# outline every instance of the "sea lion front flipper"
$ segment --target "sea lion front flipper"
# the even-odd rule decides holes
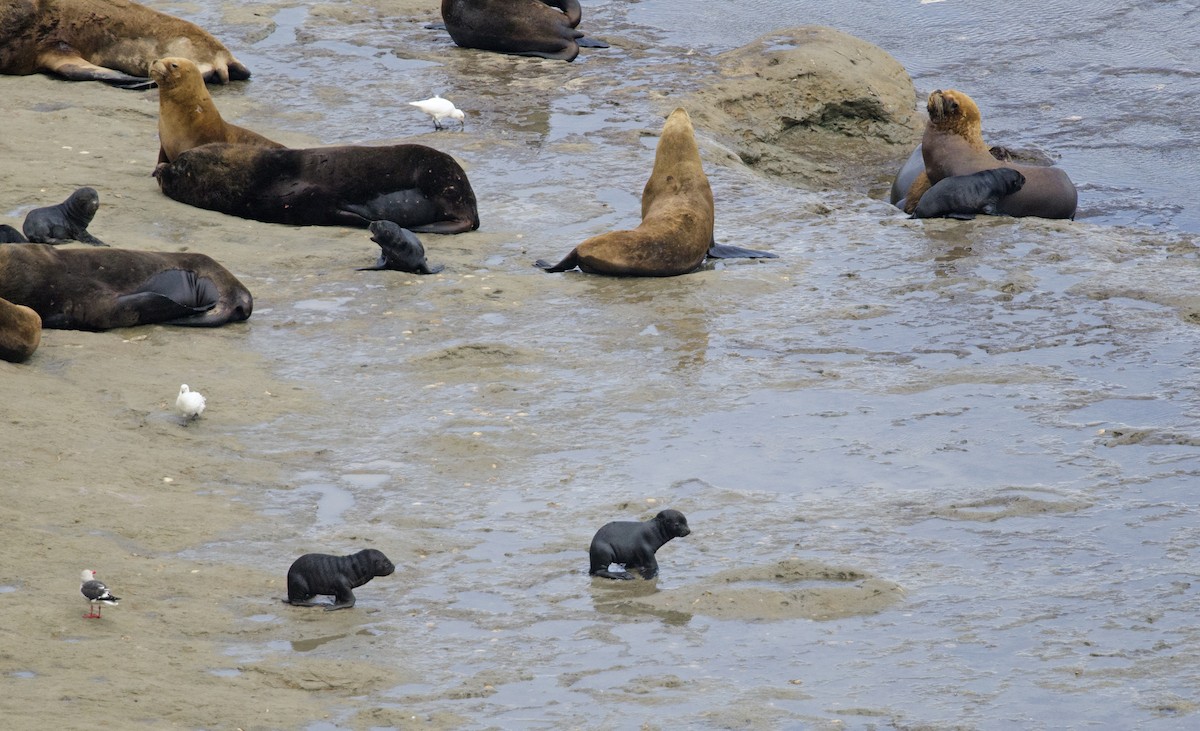
[[[540,259],[535,261],[534,265],[549,273],[565,272],[578,267],[578,253],[573,249],[570,253],[557,264],[552,265],[545,260]]]
[[[576,39],[576,43],[579,47],[586,48],[609,48],[610,45],[602,41],[587,36],[583,36]]]
[[[81,242],[92,246],[109,247],[109,245],[95,237],[87,231],[82,228],[77,234],[77,240]]]
[[[119,307],[126,308],[137,313],[139,324],[163,323],[183,318],[191,317],[206,311],[212,307],[195,308],[184,305],[164,295],[154,292],[138,292],[133,294],[118,296],[117,301]]]
[[[42,53],[38,60],[40,68],[70,80],[79,81],[97,80],[126,88],[137,88],[136,85],[153,85],[153,81],[146,77],[137,77],[112,69],[90,63],[69,46],[60,43],[58,48]]]
[[[779,255],[769,252],[754,250],[728,245],[723,245],[712,243],[708,251],[707,256],[711,258],[727,259],[732,258],[778,258]]]

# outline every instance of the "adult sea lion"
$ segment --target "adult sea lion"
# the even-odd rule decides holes
[[[26,306],[13,303],[0,297],[0,360],[12,362],[21,362],[28,359],[36,350],[41,342],[42,322],[37,312]]]
[[[595,534],[589,547],[590,575],[613,579],[629,580],[633,578],[630,570],[638,570],[644,579],[653,579],[658,573],[658,566],[655,554],[660,547],[674,538],[687,536],[691,532],[685,516],[678,511],[668,509],[660,512],[650,521],[615,521],[602,526]],[[621,564],[626,570],[619,572],[610,572],[610,564]]]
[[[389,220],[413,231],[431,233],[460,233],[478,228],[479,220],[474,193],[463,169],[450,155],[416,143],[385,146],[340,146],[302,149],[272,148],[243,144],[211,143],[180,153],[173,162],[159,164],[155,173],[163,193],[182,203],[260,221],[298,225],[336,225],[366,227],[374,220]]]
[[[327,611],[350,608],[356,604],[352,590],[367,583],[376,576],[388,576],[394,572],[395,566],[381,551],[374,549],[365,549],[347,556],[311,553],[301,556],[292,563],[287,574],[287,585],[288,597],[284,602],[297,606],[318,606],[312,599],[318,595],[334,595],[335,602],[324,606]]]
[[[28,243],[28,239],[19,231],[15,228],[6,224],[0,224],[0,244],[7,243]]]
[[[375,265],[358,269],[362,271],[387,269],[419,274],[434,274],[443,270],[443,265],[429,267],[423,246],[418,238],[410,231],[391,221],[380,220],[371,222],[369,228],[372,235],[371,239],[381,247],[381,253]]]
[[[252,295],[233,274],[205,254],[153,252],[118,249],[58,249],[46,244],[15,244],[0,246],[0,297],[32,308],[40,315],[44,328],[98,330],[156,323],[192,326],[216,326],[247,319],[252,311]]]
[[[108,246],[86,230],[99,208],[99,198],[97,190],[90,187],[81,187],[75,191],[61,204],[33,209],[27,215],[23,223],[23,232],[30,242],[37,243],[58,244],[77,241],[95,246]]]
[[[921,143],[924,172],[916,176],[906,193],[905,212],[913,213],[925,191],[945,177],[967,175],[983,170],[1006,167],[1016,170],[1025,177],[1025,184],[1015,193],[1000,199],[995,206],[995,213],[1014,216],[1035,216],[1057,219],[1074,218],[1077,205],[1077,190],[1067,174],[1059,167],[1026,165],[997,161],[982,138],[980,111],[974,101],[964,93],[954,90],[936,90],[930,94],[927,104],[929,119]]]
[[[608,48],[607,44],[587,38],[577,28],[583,14],[578,0],[442,0],[441,11],[445,26],[454,42],[461,47],[573,62],[582,47]]]
[[[579,244],[556,265],[540,259],[534,264],[548,272],[567,271],[576,267],[585,272],[615,275],[650,276],[673,276],[696,270],[708,255],[715,258],[760,257],[774,258],[773,254],[713,243],[714,203],[711,189],[703,169],[690,117],[684,109],[676,108],[667,119],[657,146],[654,167],[642,195],[642,221],[636,229],[609,232],[592,237]]]
[[[967,175],[944,177],[922,195],[912,217],[921,218],[945,217],[971,220],[977,213],[994,214],[1001,199],[1018,192],[1025,183],[1025,177],[1019,172],[1010,168],[994,168]]]
[[[159,118],[158,127],[160,143],[158,163],[171,162],[180,152],[212,142],[245,143],[277,148],[285,146],[258,133],[223,120],[207,90],[202,74],[194,61],[180,57],[168,57],[156,60],[150,65],[150,76],[157,84],[159,91]]]
[[[40,72],[58,75],[70,80],[98,80],[121,86],[141,87],[151,84],[146,72],[154,60],[170,56],[183,56],[193,60],[206,80],[224,83],[249,78],[250,71],[210,34],[192,23],[154,10],[129,0],[0,0],[0,74],[27,75]]]

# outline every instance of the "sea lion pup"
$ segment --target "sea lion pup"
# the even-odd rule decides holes
[[[642,194],[642,221],[636,229],[610,232],[591,237],[578,245],[559,263],[552,265],[542,259],[534,264],[548,272],[562,272],[578,267],[584,272],[614,275],[647,276],[673,276],[691,272],[700,266],[708,255],[717,258],[754,257],[774,258],[773,254],[714,244],[714,203],[711,189],[703,169],[690,117],[684,109],[676,108],[667,119],[656,149],[654,168]]]
[[[583,15],[578,0],[442,0],[441,13],[447,30],[457,46],[517,55],[532,56],[571,62],[578,56],[580,47],[608,48],[607,44],[584,37],[584,33],[576,29]]]
[[[41,316],[43,327],[94,331],[154,323],[209,327],[248,319],[252,310],[252,295],[233,274],[205,254],[136,251],[123,249],[58,249],[46,244],[17,244],[0,246],[0,297],[32,308]]]
[[[22,362],[31,357],[40,344],[42,329],[41,317],[32,309],[26,306],[13,303],[0,297],[0,360],[12,362]]]
[[[223,143],[210,143],[181,153],[174,161],[157,165],[155,175],[164,194],[182,203],[258,221],[299,225],[336,225],[366,227],[374,220],[389,220],[418,233],[460,233],[478,228],[479,220],[475,197],[464,170],[450,155],[422,145],[346,146],[298,149]]]
[[[99,208],[98,192],[92,187],[81,187],[76,190],[61,204],[33,209],[27,215],[23,223],[23,232],[30,242],[36,243],[59,244],[76,241],[95,246],[109,246],[86,231]]]
[[[335,602],[324,606],[326,611],[351,608],[356,601],[352,590],[367,583],[376,576],[388,576],[394,572],[395,566],[383,553],[375,549],[365,549],[347,556],[340,556],[312,553],[301,556],[292,563],[287,574],[287,584],[288,598],[283,602],[297,606],[319,606],[311,600],[318,595],[334,595]]]
[[[691,533],[686,518],[680,511],[667,509],[660,512],[652,519],[644,522],[632,521],[615,521],[602,526],[594,536],[589,548],[590,575],[613,579],[629,580],[633,578],[630,570],[639,570],[643,579],[653,579],[658,573],[658,566],[655,555],[658,549],[673,538],[686,536]],[[614,563],[622,565],[626,570],[614,573],[608,569]]]
[[[193,24],[128,0],[0,0],[0,74],[25,75],[41,72],[58,75],[70,80],[96,80],[133,88],[148,87],[152,83],[146,74],[153,60],[170,56],[183,56],[193,60],[206,80],[223,83],[250,78],[250,71],[210,34]]]
[[[248,129],[224,121],[211,98],[199,69],[191,60],[180,57],[167,57],[153,62],[150,67],[150,76],[157,84],[159,91],[159,118],[158,127],[160,142],[159,163],[169,162],[182,152],[211,142],[243,143],[277,148],[285,146]]]
[[[418,238],[410,231],[403,228],[391,221],[372,221],[368,228],[372,235],[371,240],[381,246],[381,252],[375,266],[360,268],[359,271],[382,270],[386,269],[426,275],[443,271],[444,265],[429,267],[423,246]]]
[[[916,176],[907,192],[904,211],[913,213],[925,191],[945,177],[967,175],[983,170],[1004,167],[1012,168],[1025,176],[1025,184],[1015,193],[998,200],[995,213],[1014,216],[1036,216],[1055,219],[1072,219],[1077,209],[1077,190],[1066,173],[1059,167],[1015,164],[996,160],[982,138],[980,111],[974,101],[964,93],[953,90],[936,90],[929,95],[927,106],[929,118],[921,143],[924,172]]]
[[[947,217],[966,220],[974,218],[976,213],[995,214],[1000,199],[1018,192],[1025,183],[1025,177],[1019,172],[1010,168],[994,168],[971,174],[943,178],[922,195],[912,217],[917,218]]]
[[[6,224],[0,224],[0,244],[7,243],[28,243],[28,239],[19,231],[15,228]]]

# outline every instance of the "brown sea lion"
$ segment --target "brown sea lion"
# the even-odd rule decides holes
[[[194,61],[205,79],[222,83],[249,78],[250,71],[210,34],[192,23],[154,10],[129,0],[0,0],[0,74],[26,75],[40,72],[59,75],[71,80],[98,80],[121,86],[147,86],[151,82],[146,75],[151,63],[157,59],[170,56],[186,57]]]
[[[36,350],[41,342],[42,322],[37,312],[26,306],[13,303],[0,297],[0,360],[12,362],[21,362],[28,359]]]
[[[714,244],[714,202],[712,192],[703,168],[690,117],[684,109],[678,107],[666,120],[657,146],[654,167],[642,194],[642,221],[636,229],[609,232],[594,236],[577,245],[563,260],[553,265],[542,259],[534,264],[548,272],[567,271],[576,267],[587,273],[640,276],[672,276],[694,271],[709,256],[720,258],[749,257],[774,258],[774,254]]]
[[[1002,167],[1015,169],[1025,177],[1025,183],[1017,192],[999,199],[995,207],[996,213],[1014,216],[1035,216],[1057,219],[1073,219],[1077,206],[1077,190],[1066,173],[1059,167],[1016,164],[997,160],[982,137],[981,115],[977,105],[964,93],[953,90],[937,90],[930,94],[927,105],[929,120],[921,142],[924,171],[916,176],[906,193],[904,210],[909,213],[914,212],[924,192],[944,177],[968,175],[984,170]]]
[[[233,274],[205,254],[136,251],[123,249],[60,249],[44,244],[15,244],[0,246],[0,298],[32,308],[41,317],[43,328],[98,330],[154,323],[210,327],[248,319],[252,310],[252,295]]]
[[[167,57],[153,62],[150,67],[150,76],[157,84],[159,91],[159,118],[158,127],[160,143],[158,163],[169,162],[182,152],[212,142],[244,143],[276,148],[285,146],[248,129],[224,121],[217,109],[207,89],[202,75],[194,62],[183,57]]]
[[[445,26],[457,46],[517,55],[532,56],[571,62],[577,57],[580,47],[608,48],[607,44],[584,37],[584,33],[576,29],[583,15],[578,0],[442,0],[441,11]]]
[[[306,149],[270,148],[241,144],[213,143],[182,152],[173,162],[158,165],[155,174],[163,192],[175,200],[198,207],[260,221],[298,225],[334,225],[366,227],[373,221],[388,220],[412,231],[430,233],[459,233],[479,228],[479,220],[475,196],[463,168],[449,155],[424,145],[406,144],[383,146],[338,146]]]

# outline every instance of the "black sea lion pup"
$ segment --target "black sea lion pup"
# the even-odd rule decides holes
[[[584,37],[584,33],[576,29],[583,15],[578,0],[442,0],[441,11],[445,27],[457,46],[524,56],[533,56],[571,62],[577,57],[580,47],[608,48],[607,44]]]
[[[287,578],[288,597],[284,602],[297,606],[319,606],[311,600],[318,595],[333,595],[336,602],[325,606],[326,611],[349,608],[356,604],[352,590],[367,583],[376,576],[388,576],[394,572],[395,566],[383,553],[375,549],[365,549],[347,556],[339,556],[313,553],[304,555],[295,560],[288,571]]]
[[[99,208],[99,197],[97,191],[90,187],[81,187],[74,192],[63,202],[56,205],[33,209],[27,215],[23,224],[24,235],[33,243],[60,244],[75,240],[95,246],[108,246],[86,230]]]
[[[589,575],[607,578],[627,580],[633,579],[630,570],[639,570],[644,579],[652,579],[659,573],[655,553],[660,547],[674,538],[688,536],[690,532],[686,517],[678,511],[669,509],[659,512],[653,519],[644,522],[632,521],[622,521],[610,522],[599,529],[593,538],[589,550],[590,564]],[[614,563],[622,565],[626,570],[621,572],[613,572],[608,569]]]
[[[922,195],[912,217],[917,218],[949,217],[966,220],[973,218],[977,213],[996,214],[1001,199],[1018,191],[1025,183],[1025,177],[1019,172],[1010,168],[994,168],[971,174],[943,178]]]
[[[0,224],[0,244],[9,243],[28,243],[28,239],[19,231],[15,228],[6,224]]]
[[[434,274],[443,270],[443,264],[431,268],[427,262],[424,249],[419,239],[410,231],[403,228],[391,221],[374,221],[368,227],[372,235],[371,239],[381,247],[381,253],[375,265],[358,269],[363,271],[388,269],[418,274]]]

